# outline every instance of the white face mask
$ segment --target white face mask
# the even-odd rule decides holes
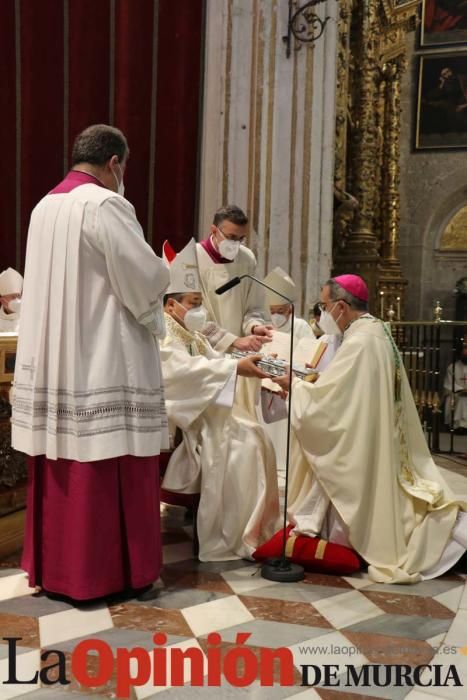
[[[229,260],[233,261],[237,256],[241,245],[239,241],[233,241],[225,239],[220,242],[218,249],[221,256]]]
[[[183,319],[181,319],[187,330],[191,332],[200,331],[203,329],[206,324],[207,317],[207,313],[206,309],[202,306],[186,310],[181,303],[177,302],[178,305],[185,309],[186,313]]]
[[[336,320],[333,317],[330,312],[322,311],[319,322],[319,326],[324,333],[328,335],[335,335],[339,336],[343,334],[339,327]],[[332,308],[334,308],[335,304],[334,305]]]
[[[276,329],[286,330],[290,325],[290,319],[283,314],[277,313],[272,313],[271,316],[272,323]]]
[[[119,164],[117,163],[121,175],[121,179],[120,182],[114,171],[112,170],[114,176],[116,180],[117,186],[117,191],[119,195],[124,196],[125,186],[123,180],[123,173],[121,168]]]
[[[21,305],[21,298],[17,298],[12,300],[8,303],[8,308],[11,313],[17,313],[20,311]]]
[[[201,307],[194,308],[187,311],[184,318],[184,322],[185,326],[188,330],[192,332],[197,331],[201,331],[206,324],[207,316],[207,311],[203,306],[199,306]]]

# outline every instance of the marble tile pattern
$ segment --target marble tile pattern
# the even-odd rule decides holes
[[[345,685],[347,665],[405,664],[410,667],[431,663],[454,664],[467,687],[467,576],[452,574],[411,586],[375,585],[364,571],[347,577],[307,574],[304,581],[292,584],[280,584],[262,579],[257,563],[240,560],[225,562],[201,563],[193,558],[190,530],[183,518],[183,510],[165,507],[163,515],[164,568],[157,584],[158,596],[151,601],[139,601],[129,595],[114,596],[103,602],[75,606],[69,601],[52,600],[28,588],[27,578],[20,568],[18,555],[0,564],[0,699],[21,696],[35,700],[84,700],[97,697],[117,698],[116,672],[102,685],[92,689],[82,687],[71,673],[71,652],[85,638],[106,641],[115,657],[118,649],[143,648],[150,652],[155,648],[154,634],[166,634],[165,648],[185,650],[196,647],[204,660],[204,679],[207,683],[208,633],[215,631],[221,635],[220,654],[222,659],[237,646],[237,634],[250,634],[244,646],[260,660],[263,651],[285,646],[292,651],[294,662],[294,686],[280,686],[278,667],[274,672],[275,686],[261,687],[259,677],[246,687],[232,687],[224,678],[220,687],[193,687],[188,683],[179,687],[154,686],[151,681],[131,689],[130,700],[149,698],[173,700],[193,698],[271,700],[294,697],[298,700],[369,700],[373,698],[425,700],[467,697],[466,688],[440,687],[352,687]],[[18,648],[18,672],[30,678],[39,667],[41,651],[56,649],[63,652],[71,684],[7,686],[2,683],[8,675],[7,637],[21,637]],[[312,689],[301,686],[301,665],[322,666],[328,664],[338,665],[340,686],[325,686],[322,678]],[[99,669],[99,657],[92,652],[87,659],[88,672],[95,675]],[[55,679],[58,675],[52,670],[49,677]]]

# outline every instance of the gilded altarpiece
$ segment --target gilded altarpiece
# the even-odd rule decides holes
[[[400,123],[401,119],[400,97],[402,75],[406,68],[406,34],[415,29],[420,0],[340,0],[337,94],[334,220],[334,274],[354,272],[362,275],[370,287],[371,311],[385,318],[403,319],[405,281],[402,276],[398,254],[400,197],[399,188]]]
[[[0,559],[16,551],[21,546],[24,526],[24,508],[26,501],[26,482],[27,472],[25,455],[11,448],[11,431],[10,418],[11,414],[10,395],[13,377],[16,352],[17,336],[12,334],[0,334]]]

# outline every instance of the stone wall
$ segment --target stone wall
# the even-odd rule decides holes
[[[406,320],[420,319],[431,320],[434,301],[439,299],[444,310],[443,319],[454,319],[455,298],[453,292],[456,282],[467,273],[467,239],[464,251],[439,251],[439,243],[443,230],[454,214],[467,203],[467,154],[466,150],[452,151],[413,151],[418,83],[418,55],[415,32],[407,36],[410,43],[408,54],[409,65],[404,78],[402,95],[401,166],[401,185],[400,256],[403,273],[408,280]]]
[[[207,0],[206,15],[205,80],[200,172],[199,239],[207,237],[214,210],[226,203],[236,203],[248,212],[252,226],[250,245],[257,255],[261,275],[278,264],[289,272],[301,290],[300,311],[305,311],[318,297],[320,283],[328,277],[331,268],[336,66],[337,2],[328,0],[317,7],[320,16],[331,18],[314,49],[304,46],[287,58],[283,38],[287,31],[288,0]]]

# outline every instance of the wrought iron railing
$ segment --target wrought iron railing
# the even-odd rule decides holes
[[[430,322],[410,322],[390,321],[393,336],[401,354],[413,394],[415,402],[430,449],[435,452],[467,452],[462,446],[460,431],[455,425],[454,414],[455,401],[460,399],[460,395],[455,393],[454,374],[450,389],[444,389],[444,382],[447,369],[450,364],[454,366],[459,357],[463,342],[467,342],[467,322],[437,320]],[[445,407],[446,401],[450,402],[450,417],[449,424],[445,425]]]

